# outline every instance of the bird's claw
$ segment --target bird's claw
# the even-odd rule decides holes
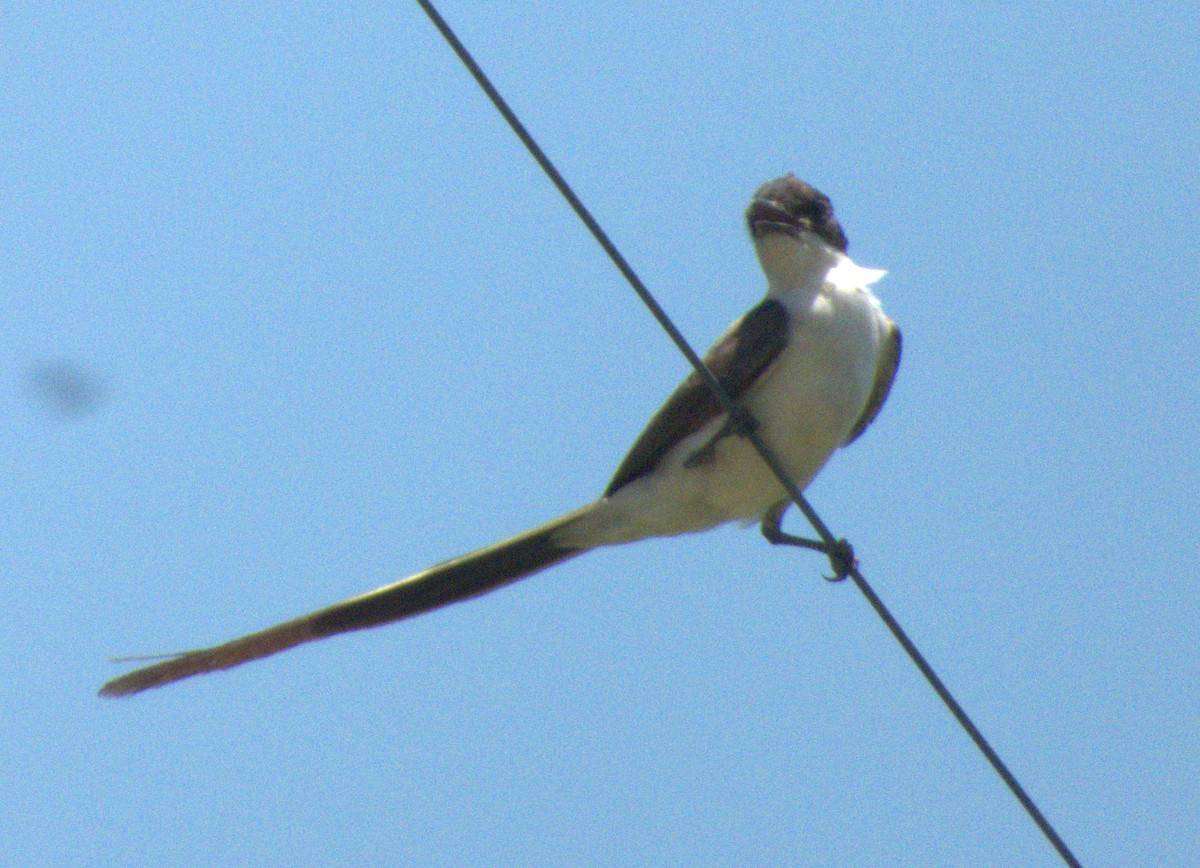
[[[835,575],[822,576],[826,581],[833,582],[844,581],[857,565],[857,559],[849,542],[843,538],[823,547],[823,551],[829,558],[832,567]]]
[[[761,533],[772,544],[797,546],[821,552],[829,558],[834,574],[823,576],[826,581],[837,582],[844,581],[857,565],[857,559],[850,543],[844,538],[829,543],[786,533],[781,528],[782,515],[786,508],[786,504],[783,508],[775,509],[764,518],[761,525]]]

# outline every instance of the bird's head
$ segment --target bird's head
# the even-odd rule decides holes
[[[756,192],[746,212],[747,225],[755,245],[757,255],[771,286],[777,288],[805,282],[817,273],[824,273],[844,259],[848,243],[845,234],[835,217],[830,199],[813,187],[789,174],[763,184]]]
[[[847,247],[846,235],[835,217],[830,199],[812,186],[789,174],[763,184],[756,192],[746,212],[746,219],[751,236],[757,242],[771,235],[782,235],[808,242],[818,240],[836,251],[845,254]]]

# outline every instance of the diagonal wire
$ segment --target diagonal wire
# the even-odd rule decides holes
[[[830,552],[843,551],[844,541],[838,541],[789,476],[776,455],[761,438],[747,412],[733,401],[672,321],[567,182],[522,123],[447,23],[429,0],[416,0],[498,111],[668,335],[732,418],[739,421],[742,433],[759,453]],[[955,698],[859,570],[856,562],[851,558],[846,572],[949,710],[1066,864],[1072,867],[1081,865],[1070,849]]]

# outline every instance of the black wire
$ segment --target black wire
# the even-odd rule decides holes
[[[484,92],[668,335],[731,416],[745,419],[745,411],[733,401],[674,324],[570,186],[527,130],[447,23],[429,0],[416,0]],[[1075,867],[1081,865],[1066,844],[930,665],[858,569],[854,562],[846,572],[950,711],[1067,865]],[[832,548],[838,541],[789,476],[779,460],[760,437],[752,424],[743,424],[741,432],[755,448],[825,544]]]

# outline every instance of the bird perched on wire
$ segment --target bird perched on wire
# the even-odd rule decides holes
[[[704,356],[704,362],[742,414],[732,420],[723,403],[696,372],[687,377],[650,420],[599,499],[538,527],[388,585],[269,628],[214,646],[185,652],[111,680],[100,691],[103,696],[124,696],[199,674],[230,668],[317,639],[389,623],[491,591],[597,547],[706,530],[727,521],[760,522],[765,536],[775,542],[795,540],[780,531],[780,520],[790,500],[782,484],[743,433],[748,420],[799,490],[808,485],[836,449],[855,440],[875,418],[887,398],[900,361],[901,337],[869,287],[886,272],[859,267],[846,255],[847,240],[827,196],[789,174],[762,185],[754,195],[744,217],[768,286],[765,297],[726,331]]]

